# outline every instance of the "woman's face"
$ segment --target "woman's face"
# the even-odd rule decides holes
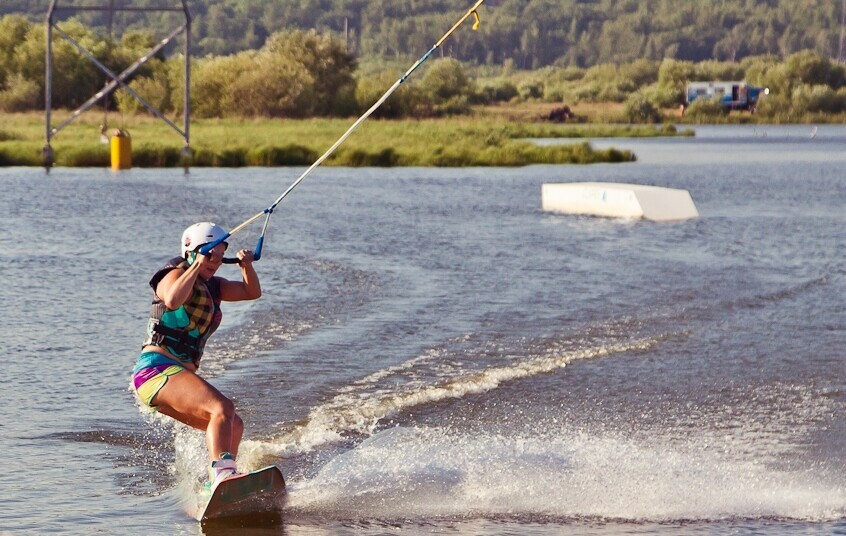
[[[200,262],[200,273],[199,275],[205,279],[208,279],[214,275],[221,265],[227,247],[227,243],[221,243],[210,250],[207,255],[202,255],[197,252],[194,262]]]

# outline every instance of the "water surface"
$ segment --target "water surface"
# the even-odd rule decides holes
[[[234,400],[247,424],[242,469],[275,463],[285,472],[291,494],[284,516],[262,529],[199,525],[184,512],[206,464],[202,435],[140,412],[128,387],[130,369],[142,342],[150,296],[147,280],[157,267],[176,253],[181,229],[198,220],[214,220],[229,229],[262,209],[299,176],[303,169],[243,169],[137,170],[116,174],[97,169],[2,169],[0,205],[3,322],[0,327],[7,349],[0,400],[0,444],[9,463],[0,477],[0,532],[42,533],[379,534],[387,532],[493,534],[794,534],[846,532],[846,406],[844,294],[844,127],[698,127],[696,138],[594,141],[594,145],[633,149],[640,161],[630,164],[492,169],[319,169],[280,205],[271,222],[263,259],[257,264],[265,294],[257,303],[226,304],[223,328],[208,346],[202,371]],[[567,216],[540,211],[542,182],[614,181],[689,189],[702,217],[670,224]],[[253,246],[257,225],[235,237],[235,247]],[[224,266],[220,275],[235,277],[238,271]]]

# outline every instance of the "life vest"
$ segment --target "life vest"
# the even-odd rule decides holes
[[[182,258],[176,257],[169,260],[167,264],[157,271],[149,282],[154,294],[147,330],[147,337],[143,346],[152,345],[164,348],[180,361],[198,363],[203,353],[205,344],[210,335],[218,328],[222,319],[222,313],[220,309],[220,278],[215,276],[206,281],[198,277],[195,282],[191,296],[183,305],[174,310],[169,310],[155,292],[159,283],[172,269],[187,269],[189,264]]]

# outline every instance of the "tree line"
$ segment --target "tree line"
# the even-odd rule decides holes
[[[707,60],[738,61],[748,56],[767,55],[785,57],[802,50],[812,50],[826,57],[844,61],[843,1],[833,0],[488,0],[480,10],[482,22],[479,32],[460,32],[447,42],[442,54],[479,65],[501,65],[512,62],[517,69],[537,69],[548,65],[585,67],[605,63],[630,63],[638,59],[657,61],[665,58],[698,62]],[[470,0],[222,0],[213,2],[190,0],[196,56],[229,55],[246,50],[259,50],[274,33],[296,29],[330,33],[343,41],[345,50],[357,57],[382,59],[418,57],[471,5]],[[175,27],[183,15],[176,13],[118,12],[113,26],[127,30]],[[4,0],[0,7],[0,14],[23,14],[33,21],[43,20],[47,3],[28,0]],[[76,16],[84,25],[103,31],[109,24],[105,13],[62,11],[61,16]],[[117,0],[115,5],[150,6],[182,6],[179,0]],[[64,1],[62,5],[83,4],[84,0]]]
[[[693,61],[665,58],[660,60],[638,59],[627,64],[604,63],[585,68],[576,66],[549,66],[533,71],[521,71],[508,64],[493,69],[448,57],[434,58],[403,85],[376,113],[377,118],[426,117],[467,113],[473,105],[520,100],[534,100],[554,103],[625,102],[625,120],[636,122],[660,121],[664,110],[684,104],[686,83],[699,80],[742,80],[771,90],[756,111],[779,122],[810,115],[846,112],[846,70],[843,65],[814,50],[804,50],[782,58],[775,55],[749,56],[740,61]],[[274,117],[355,116],[370,107],[397,79],[408,66],[363,69],[338,35],[295,29],[271,34],[260,48],[227,55],[210,55],[192,60],[191,108],[193,117]],[[0,18],[0,110],[10,112],[42,109],[44,100],[45,34],[42,27],[17,14]],[[54,39],[53,107],[76,108],[104,86],[107,78],[65,39]],[[183,57],[161,53],[138,70],[128,83],[132,89],[163,112],[176,115],[183,111]],[[74,19],[63,23],[63,29],[111,70],[119,73],[156,44],[154,35],[140,30],[126,32],[116,41]],[[141,104],[122,88],[108,98],[106,108],[129,112],[141,111]],[[720,107],[703,101],[689,108],[692,116],[722,113]]]
[[[194,117],[258,116],[295,118],[319,116],[349,116],[369,107],[403,74],[392,70],[381,70],[369,75],[358,75],[356,60],[337,37],[312,31],[292,30],[271,35],[260,49],[219,56],[210,55],[191,61],[191,112]],[[0,111],[13,112],[40,109],[44,104],[46,36],[43,28],[18,15],[0,17]],[[433,62],[415,85],[402,87],[375,115],[383,117],[426,117],[467,112],[475,92],[463,65],[452,57]],[[52,107],[75,109],[102,89],[108,80],[105,75],[67,40],[57,36],[53,40]],[[165,113],[180,114],[184,105],[184,60],[182,56],[159,53],[134,73],[127,84],[146,101]],[[119,40],[112,40],[75,19],[62,24],[64,31],[113,72],[121,72],[156,45],[153,34],[139,30],[126,32]],[[140,111],[143,107],[129,92],[119,89],[105,99],[104,108],[128,112]]]

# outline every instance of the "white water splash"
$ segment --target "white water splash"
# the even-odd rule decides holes
[[[383,431],[326,464],[314,478],[290,484],[289,511],[305,514],[358,519],[398,519],[466,516],[575,519],[586,518],[633,521],[717,520],[735,518],[786,518],[817,521],[841,519],[846,513],[846,495],[841,476],[834,482],[811,469],[795,472],[780,471],[752,460],[732,459],[713,449],[693,443],[671,445],[661,438],[641,443],[622,437],[551,430],[539,437],[455,434],[436,428],[396,428]]]

